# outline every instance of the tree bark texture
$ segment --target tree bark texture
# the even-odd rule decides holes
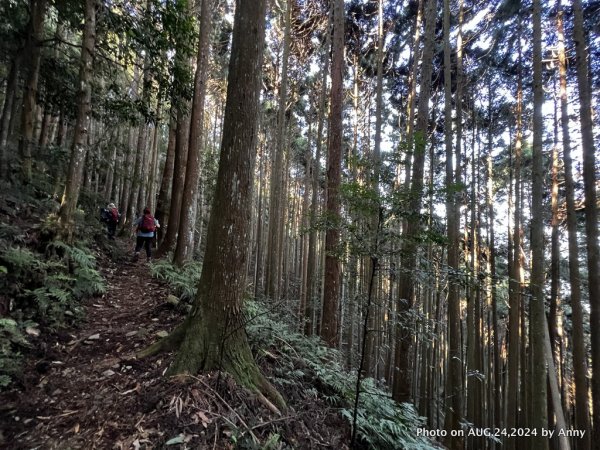
[[[34,139],[34,126],[37,101],[37,93],[39,74],[41,59],[41,48],[40,43],[43,31],[43,26],[47,5],[47,0],[30,0],[29,4],[30,12],[30,21],[28,27],[28,31],[26,45],[24,50],[25,60],[28,64],[27,70],[26,81],[23,94],[23,104],[21,112],[21,135],[19,141],[19,150],[22,160],[22,175],[25,182],[30,181],[32,174],[32,147]]]
[[[576,54],[576,66],[580,108],[581,139],[583,154],[583,174],[585,201],[585,220],[589,295],[591,311],[590,317],[591,331],[592,377],[592,387],[593,433],[592,440],[597,446],[600,442],[600,329],[595,325],[600,324],[600,250],[598,244],[598,221],[596,183],[596,160],[591,105],[591,95],[589,86],[588,57],[587,47],[584,30],[582,4],[581,0],[573,0],[574,22],[574,38]]]
[[[332,4],[333,12],[333,28],[331,74],[330,110],[329,123],[329,140],[327,160],[327,177],[326,206],[328,226],[326,231],[325,244],[325,266],[324,289],[321,325],[321,337],[331,347],[337,347],[339,342],[339,327],[340,275],[339,245],[340,235],[339,225],[340,219],[340,193],[343,126],[342,122],[343,104],[344,35],[344,7],[343,0],[334,0]]]
[[[285,146],[286,114],[288,74],[288,66],[291,41],[291,0],[287,0],[285,13],[284,37],[280,86],[279,91],[276,137],[271,175],[270,190],[266,274],[266,297],[272,300],[277,300],[280,294],[279,290],[281,283],[282,274],[280,260],[283,246],[282,235],[284,216],[282,209],[286,209],[283,200],[283,175],[285,154],[286,150]]]
[[[173,259],[174,265],[181,266],[187,260],[191,259],[194,247],[194,235],[197,207],[201,156],[204,148],[204,115],[209,65],[210,41],[212,26],[213,0],[202,0],[199,25],[200,29],[194,85],[194,94],[191,113],[189,143],[186,168],[178,235]]]
[[[74,229],[74,214],[77,204],[82,180],[88,135],[88,128],[90,124],[91,102],[91,88],[92,66],[95,48],[96,30],[96,0],[85,0],[85,23],[82,44],[79,75],[79,90],[77,96],[77,111],[71,155],[65,188],[59,212],[59,220],[64,234],[71,240]]]
[[[155,217],[161,224],[157,234],[159,246],[167,230],[169,214],[169,202],[173,178],[175,154],[176,136],[176,111],[172,105],[170,115],[167,149],[156,206]]]
[[[533,89],[534,97],[533,130],[532,181],[532,198],[531,247],[532,255],[530,313],[530,332],[531,338],[530,347],[532,363],[532,372],[530,376],[531,385],[530,426],[539,430],[547,426],[547,376],[545,346],[546,321],[544,301],[544,244],[543,201],[544,181],[543,158],[543,124],[542,107],[544,99],[542,80],[542,47],[541,4],[540,0],[533,0]],[[531,440],[532,448],[543,450],[548,448],[548,439],[540,434]]]
[[[448,244],[447,261],[449,269],[448,298],[448,367],[446,375],[446,386],[449,396],[446,406],[445,422],[444,427],[448,430],[459,429],[462,415],[462,401],[463,397],[462,380],[463,365],[461,355],[461,340],[460,287],[459,280],[452,276],[453,272],[457,275],[459,267],[459,218],[457,206],[457,197],[454,188],[461,180],[456,177],[453,163],[452,108],[451,77],[452,70],[451,62],[450,25],[450,0],[444,0],[444,78],[445,108],[444,125],[446,156],[446,186],[447,230]],[[463,439],[459,436],[450,436],[446,444],[449,448],[458,450],[463,448]],[[462,100],[457,96],[456,101],[457,105]],[[462,136],[458,135],[456,140],[460,142]],[[461,117],[457,115],[457,121],[462,121]],[[460,153],[460,143],[456,147]],[[460,154],[456,155],[460,161]]]
[[[18,76],[21,63],[21,55],[16,55],[13,60],[7,81],[6,94],[2,111],[2,115],[0,121],[0,178],[7,179],[9,174],[8,159],[8,147],[7,149],[11,115],[13,109],[13,105],[16,100],[18,83]]]
[[[223,369],[230,373],[240,384],[269,397],[280,406],[284,406],[283,400],[258,369],[251,353],[244,328],[243,300],[246,290],[246,265],[248,254],[246,242],[250,234],[252,194],[257,135],[257,118],[265,28],[266,0],[239,0],[236,7],[231,58],[230,62],[223,137],[215,195],[212,210],[220,213],[211,215],[208,230],[207,247],[196,299],[186,325],[185,332],[170,373],[196,373],[200,370]]]
[[[392,389],[394,400],[402,402],[409,401],[411,396],[411,371],[412,329],[411,320],[408,316],[413,305],[414,287],[413,272],[416,268],[418,247],[416,239],[420,230],[420,213],[422,202],[426,140],[429,122],[429,105],[435,36],[435,24],[437,0],[427,0],[426,5],[424,41],[420,89],[414,140],[414,161],[412,169],[409,209],[416,216],[407,221],[406,227],[403,232],[403,241],[401,254],[402,264],[399,283],[399,319],[395,360],[396,372]]]
[[[569,256],[569,276],[572,317],[573,361],[575,400],[575,424],[577,428],[587,431],[577,448],[583,450],[588,450],[591,445],[590,436],[591,438],[588,400],[589,396],[589,389],[587,376],[588,372],[583,322],[583,310],[581,302],[581,275],[579,263],[579,250],[577,238],[577,218],[575,206],[575,186],[573,178],[573,163],[571,153],[571,142],[569,126],[567,82],[567,67],[564,40],[563,10],[560,6],[557,17],[559,71],[560,83],[560,98],[564,172],[567,209],[567,225]]]

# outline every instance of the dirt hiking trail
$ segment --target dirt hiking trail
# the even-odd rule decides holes
[[[238,387],[224,374],[210,373],[178,380],[167,379],[163,374],[172,359],[170,354],[137,360],[135,353],[165,335],[184,319],[185,312],[166,302],[169,288],[151,277],[149,267],[144,258],[117,263],[100,254],[98,262],[108,288],[104,296],[84,300],[85,318],[76,329],[41,336],[36,353],[28,356],[21,385],[0,394],[0,449],[73,449],[236,448],[235,441],[243,438],[260,448],[274,435],[285,432],[286,448],[347,448],[343,443],[348,435],[348,428],[337,412],[322,402],[307,398],[300,392],[283,392],[292,407],[285,417],[275,417],[253,395]],[[117,241],[117,245],[125,252],[125,243]]]

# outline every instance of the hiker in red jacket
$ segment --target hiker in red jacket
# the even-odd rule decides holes
[[[117,226],[120,216],[118,209],[114,203],[110,203],[105,210],[106,221],[108,238],[114,241]]]
[[[134,260],[138,259],[141,248],[144,247],[146,251],[147,261],[151,261],[151,248],[156,229],[160,227],[159,222],[154,218],[147,206],[143,211],[143,215],[136,219],[134,225],[136,228],[136,245],[135,249]]]

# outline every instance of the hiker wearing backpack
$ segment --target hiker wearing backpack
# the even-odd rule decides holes
[[[151,248],[156,229],[160,227],[159,222],[154,218],[149,209],[150,208],[145,207],[142,215],[133,223],[136,228],[136,245],[135,249],[134,260],[138,259],[140,250],[144,247],[145,249],[148,263],[151,259]]]
[[[120,215],[118,209],[114,203],[110,203],[107,207],[103,212],[103,220],[106,221],[108,238],[113,240],[115,239],[116,229],[119,221]]]

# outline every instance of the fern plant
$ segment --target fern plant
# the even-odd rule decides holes
[[[8,318],[0,318],[0,388],[6,387],[10,384],[11,378],[20,373],[21,356],[20,348],[30,347],[19,323],[12,319]]]
[[[293,330],[276,316],[262,303],[255,301],[247,302],[247,329],[252,345],[259,349],[270,349],[279,353],[276,383],[287,384],[299,383],[303,380],[311,382],[317,389],[308,395],[318,395],[330,405],[339,408],[340,414],[352,425],[353,419],[353,407],[357,373],[348,371],[342,367],[339,351],[327,347],[316,337],[307,337]],[[411,404],[397,404],[385,390],[377,386],[373,379],[367,379],[362,381],[362,391],[359,398],[357,428],[357,437],[362,444],[371,449],[411,449],[434,450],[432,444],[424,438],[416,437],[415,429],[423,425],[423,420]],[[299,371],[298,366],[304,368]]]
[[[152,264],[150,270],[152,276],[167,283],[177,297],[186,302],[191,303],[195,297],[196,293],[196,287],[201,275],[201,264],[195,261],[187,262],[183,267],[179,268],[175,266],[170,262],[166,260],[159,260]]]

